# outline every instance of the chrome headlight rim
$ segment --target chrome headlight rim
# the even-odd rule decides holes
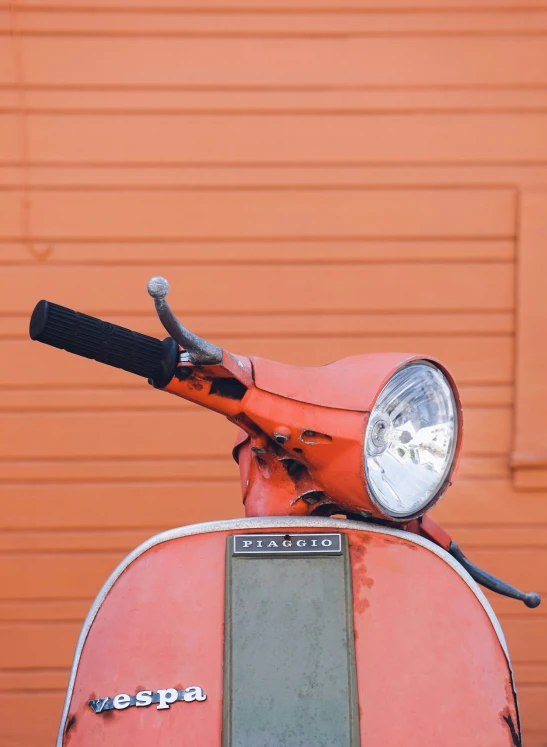
[[[368,496],[372,504],[380,513],[387,520],[399,523],[407,523],[422,516],[435,506],[450,485],[459,461],[462,437],[463,423],[461,402],[456,384],[451,374],[441,362],[433,358],[416,356],[406,362],[391,372],[376,395],[371,405],[363,437],[363,472],[365,479],[365,485]],[[454,417],[454,431],[455,437],[452,442],[446,469],[437,490],[425,504],[417,510],[405,514],[389,510],[377,497],[369,479],[367,464],[367,438],[369,434],[369,428],[382,419],[382,412],[374,413],[378,401],[393,378],[402,371],[418,365],[427,366],[441,373],[445,380],[451,393],[451,401]]]

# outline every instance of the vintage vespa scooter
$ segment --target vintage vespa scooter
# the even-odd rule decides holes
[[[141,545],[113,572],[88,613],[77,646],[56,747],[441,747],[515,747],[521,744],[519,717],[509,656],[500,625],[476,582],[534,607],[541,602],[537,594],[520,592],[474,566],[427,513],[451,484],[461,445],[463,416],[455,383],[443,364],[427,356],[392,354],[359,355],[319,368],[303,368],[235,355],[195,336],[178,323],[165,300],[169,287],[161,277],[148,283],[159,317],[170,336],[163,342],[43,300],[36,306],[30,324],[31,338],[148,378],[154,386],[221,413],[239,428],[234,455],[239,464],[246,518],[183,527],[160,534]]]

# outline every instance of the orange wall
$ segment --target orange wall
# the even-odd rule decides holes
[[[434,514],[476,562],[518,586],[547,593],[547,501],[544,366],[535,353],[542,341],[544,241],[547,236],[547,3],[522,12],[512,0],[485,0],[478,11],[463,0],[349,0],[338,13],[327,0],[300,0],[296,6],[271,0],[212,1],[201,14],[188,0],[167,0],[159,5],[143,0],[60,1],[52,7],[22,0],[0,9],[0,409],[0,476],[2,528],[0,539],[0,745],[44,747],[53,743],[78,627],[103,580],[127,551],[154,532],[185,523],[241,515],[237,469],[229,458],[233,427],[213,414],[155,392],[135,377],[28,341],[28,317],[37,299],[47,298],[152,335],[163,336],[145,287],[149,276],[162,273],[171,281],[173,306],[191,329],[234,351],[311,365],[362,352],[398,350],[431,353],[450,365],[461,387],[466,417],[461,475]],[[531,612],[512,600],[493,598],[511,649],[519,688],[526,747],[547,745],[547,606]]]

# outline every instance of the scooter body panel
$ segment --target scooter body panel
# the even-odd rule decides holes
[[[278,517],[274,519],[247,519],[186,527],[159,535],[136,550],[116,571],[100,593],[84,625],[76,653],[57,747],[231,747],[357,747],[434,747],[502,747],[519,744],[519,728],[509,660],[501,628],[482,593],[468,575],[445,551],[415,534],[346,520]],[[232,536],[272,534],[293,538],[312,534],[342,534],[342,555],[276,556],[274,552],[243,558],[233,556]],[[254,680],[282,698],[289,725],[255,738],[267,722],[267,707],[245,684],[243,661]],[[329,640],[348,641],[343,666],[337,666],[337,653],[320,644],[325,625],[339,626],[340,636],[329,634]],[[271,615],[286,619],[285,639],[274,642],[266,635]],[[248,575],[245,609],[241,612],[241,574],[242,567]],[[334,741],[327,722],[340,717],[340,740]],[[325,718],[325,729],[306,728],[306,719]],[[317,642],[312,667],[305,651],[310,639]],[[122,697],[112,708],[114,696],[141,694],[141,705]],[[339,599],[329,584],[335,578],[346,586]],[[110,707],[96,711],[89,703],[107,699]],[[262,586],[269,577],[273,594],[264,595]],[[254,637],[238,632],[248,623]],[[277,695],[270,697],[272,714]],[[147,704],[151,692],[156,700]]]

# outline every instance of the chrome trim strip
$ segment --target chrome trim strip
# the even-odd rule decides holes
[[[512,677],[513,673],[507,646],[500,624],[483,592],[467,572],[452,556],[439,546],[420,536],[404,531],[367,523],[340,519],[332,519],[317,517],[260,517],[210,522],[185,526],[166,531],[150,538],[130,553],[111,574],[94,601],[84,622],[76,647],[56,744],[56,747],[62,747],[64,731],[72,697],[78,666],[86,639],[93,622],[102,604],[113,585],[130,564],[141,555],[156,545],[186,536],[224,531],[235,531],[247,529],[293,527],[320,527],[341,530],[348,529],[388,535],[399,537],[425,548],[446,562],[466,583],[478,599],[489,618],[505,654]]]

